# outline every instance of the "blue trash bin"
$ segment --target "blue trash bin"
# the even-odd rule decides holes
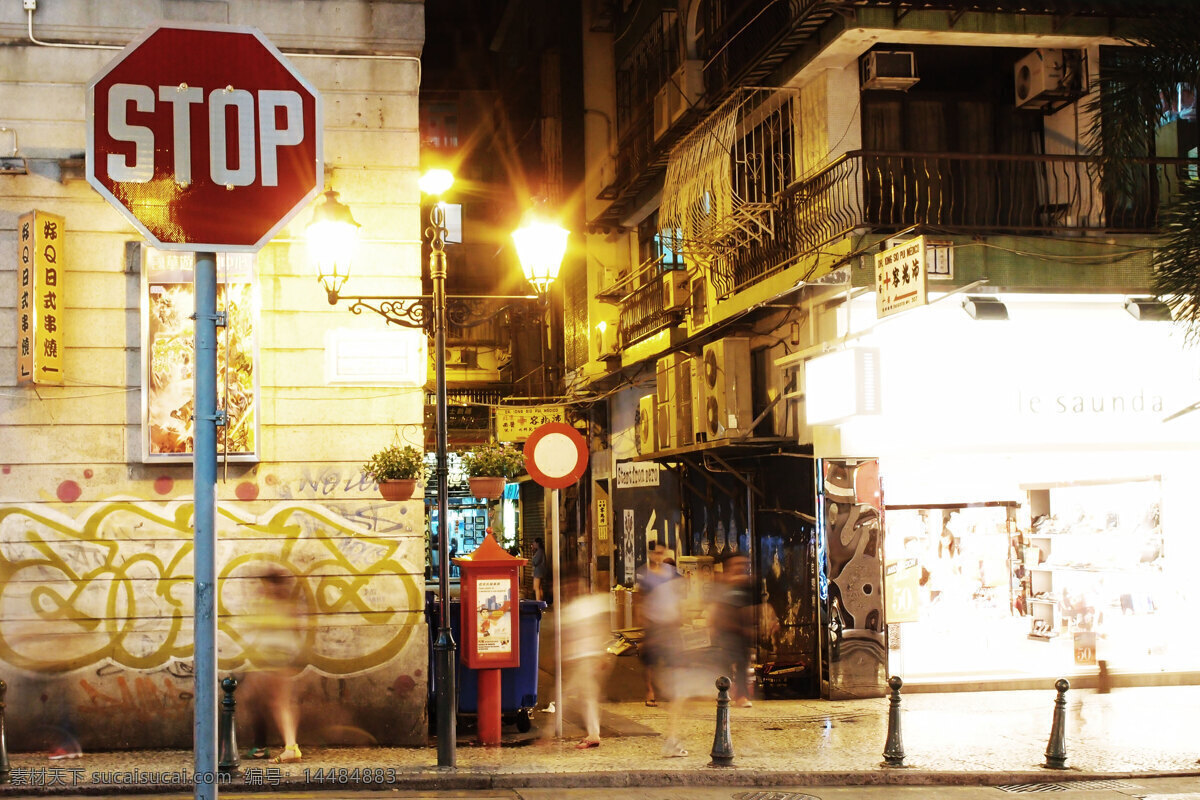
[[[520,666],[501,669],[501,713],[514,715],[518,731],[525,732],[531,727],[530,713],[537,705],[540,623],[546,602],[533,600],[521,600],[520,605]],[[478,713],[478,683],[476,671],[463,666],[459,657],[461,616],[459,600],[453,598],[450,602],[450,615],[451,631],[456,643],[455,664],[458,688],[458,713]],[[426,615],[430,633],[429,668],[429,704],[433,708],[436,695],[433,666],[433,642],[436,641],[440,603],[427,594]]]

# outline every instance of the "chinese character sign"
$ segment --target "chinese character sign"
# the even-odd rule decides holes
[[[544,424],[552,422],[566,422],[563,406],[503,406],[496,409],[497,440],[501,442],[515,442],[527,440],[537,428]]]
[[[877,317],[881,318],[900,311],[927,304],[926,283],[926,245],[924,236],[920,236],[878,254],[875,259],[875,278],[877,298]]]
[[[64,381],[62,362],[63,346],[63,277],[62,242],[65,222],[62,217],[39,211],[33,211],[19,217],[17,241],[17,326],[18,384],[28,383],[62,385]]]

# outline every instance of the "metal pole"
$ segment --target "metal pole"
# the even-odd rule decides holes
[[[558,489],[551,489],[551,529],[546,539],[553,543],[553,572],[552,587],[554,607],[555,643],[555,737],[561,739],[563,734],[563,718],[564,714],[563,701],[561,615],[561,554],[560,550]]]
[[[217,796],[217,675],[216,671],[217,635],[215,606],[216,584],[216,531],[217,429],[218,421],[216,379],[217,367],[216,258],[213,252],[197,252],[195,256],[194,283],[195,311],[195,373],[193,478],[194,489],[194,770],[196,779],[194,793],[196,800],[214,800]]]
[[[455,668],[455,644],[450,627],[450,575],[449,548],[447,436],[448,427],[445,342],[446,336],[446,298],[445,294],[446,258],[444,247],[446,233],[444,209],[439,201],[431,208],[429,234],[431,238],[429,265],[432,288],[433,314],[435,341],[436,401],[436,470],[438,501],[439,630],[434,646],[434,661],[436,696],[438,767],[452,768],[456,766],[456,722],[457,700]]]

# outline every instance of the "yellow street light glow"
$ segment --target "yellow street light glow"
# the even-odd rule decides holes
[[[535,221],[527,224],[512,234],[522,268],[526,277],[539,293],[544,293],[557,277],[566,248],[569,232],[554,223]]]
[[[437,197],[445,193],[454,184],[454,175],[447,169],[430,169],[423,174],[419,180],[419,188],[425,194]]]

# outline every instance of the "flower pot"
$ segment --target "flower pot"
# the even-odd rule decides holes
[[[411,499],[415,491],[416,485],[416,479],[396,479],[392,480],[379,481],[378,485],[379,491],[383,498],[390,501],[403,501]]]
[[[506,479],[502,477],[471,477],[469,480],[471,494],[478,499],[500,499],[503,495],[506,483]]]

